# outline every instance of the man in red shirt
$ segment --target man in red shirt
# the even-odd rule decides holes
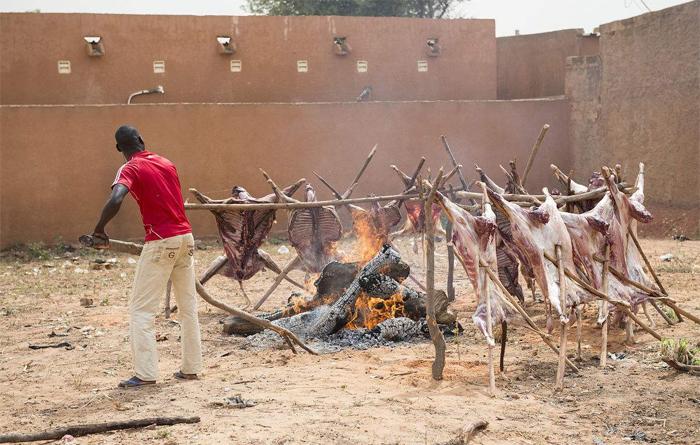
[[[107,246],[109,239],[105,232],[105,226],[118,212],[125,195],[129,192],[138,203],[145,231],[145,243],[137,265],[131,297],[129,303],[129,332],[134,365],[134,377],[120,383],[119,387],[126,388],[154,384],[158,376],[158,362],[154,323],[159,307],[160,296],[164,295],[168,279],[172,282],[179,313],[178,317],[181,327],[182,363],[179,371],[174,374],[177,379],[186,380],[197,379],[201,368],[202,358],[193,262],[194,242],[189,221],[186,217],[179,179],[174,164],[165,158],[146,150],[143,140],[135,128],[128,126],[120,126],[115,133],[116,149],[124,155],[127,162],[119,169],[112,185],[112,193],[104,208],[92,235]]]

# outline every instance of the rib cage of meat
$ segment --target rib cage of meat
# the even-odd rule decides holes
[[[296,209],[290,213],[288,232],[289,241],[302,261],[304,269],[312,273],[319,273],[327,263],[336,259],[335,254],[335,244],[342,236],[342,227],[336,211],[331,207]],[[316,201],[315,191],[311,185],[307,184],[306,189],[306,202],[312,202]]]
[[[555,257],[555,245],[561,246],[562,263],[565,267],[574,271],[574,264],[572,244],[568,231],[555,202],[545,189],[546,200],[536,209],[529,210],[507,201],[499,194],[488,189],[488,194],[495,207],[501,211],[510,223],[510,237],[503,237],[517,252],[522,262],[530,267],[536,282],[544,296],[556,310],[562,321],[568,322],[567,309],[591,299],[592,297],[568,279],[566,284],[565,307],[560,305],[560,295],[559,276],[557,266],[545,259],[543,252],[547,252],[550,256]]]
[[[262,269],[264,265],[258,250],[271,230],[275,217],[275,209],[261,210],[215,210],[210,210],[215,216],[224,251],[228,259],[227,265],[218,272],[239,282],[249,279]],[[244,204],[249,203],[273,203],[279,201],[273,193],[262,198],[254,198],[242,187],[234,185],[230,198],[223,200],[213,200],[199,192],[193,191],[196,199],[205,204],[210,203]],[[284,189],[283,193],[288,196],[292,196],[304,181],[299,181]]]
[[[409,220],[414,233],[419,233],[421,234],[425,232],[425,219],[423,202],[419,200],[407,200],[403,203],[407,213],[407,219]],[[438,205],[433,205],[432,210],[432,215],[431,215],[434,226],[436,225],[440,217],[441,207]]]
[[[349,205],[348,207],[352,217],[354,229],[359,236],[358,231],[368,229],[375,238],[378,246],[389,243],[389,235],[393,227],[401,222],[400,201],[393,201],[383,207],[378,202],[373,202],[368,211],[362,208],[354,205]]]
[[[492,315],[492,325],[507,320],[512,316],[512,311],[504,302],[504,298],[496,285],[487,279],[485,289],[479,273],[479,258],[494,270],[497,264],[496,243],[496,217],[489,204],[485,205],[485,210],[483,216],[473,216],[441,194],[437,192],[436,197],[446,215],[453,225],[452,241],[455,253],[459,258],[476,293],[477,301],[477,308],[472,317],[473,322],[479,328],[490,344],[494,345],[494,338],[488,334],[486,298],[490,299]]]

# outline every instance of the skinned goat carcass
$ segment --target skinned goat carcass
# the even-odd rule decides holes
[[[501,233],[504,239],[517,254],[522,263],[528,266],[547,303],[555,308],[563,324],[568,322],[568,309],[591,299],[590,295],[572,282],[566,282],[565,306],[562,307],[560,300],[560,281],[557,266],[544,259],[544,251],[555,257],[555,246],[560,246],[563,266],[570,270],[574,270],[573,249],[569,233],[554,200],[545,188],[546,199],[538,208],[531,210],[523,208],[506,200],[499,194],[487,188],[488,195],[494,205],[510,222],[510,234]],[[552,330],[551,313],[547,310],[547,329]]]
[[[605,178],[608,188],[609,204],[602,209],[602,213],[608,216],[610,225],[608,236],[612,238],[611,259],[611,265],[626,274],[627,277],[653,288],[657,287],[648,277],[644,271],[642,260],[635,246],[630,242],[629,235],[630,231],[636,232],[636,221],[647,223],[653,219],[652,215],[643,205],[644,195],[643,164],[640,164],[640,173],[638,179],[638,187],[642,186],[629,197],[619,190],[613,175],[609,175]],[[648,295],[636,290],[631,290],[631,303],[633,311],[641,303],[647,299]]]
[[[265,266],[265,260],[261,255],[259,248],[271,230],[275,217],[275,209],[259,210],[221,210],[214,209],[209,210],[214,214],[227,261],[219,261],[216,267],[211,268],[214,274],[218,273],[233,279],[238,282],[248,306],[250,302],[243,289],[242,282],[251,278]],[[231,193],[231,197],[223,200],[214,200],[195,190],[191,190],[197,200],[205,204],[215,203],[224,204],[275,203],[279,200],[273,193],[262,198],[253,198],[243,187],[233,186]],[[284,189],[284,194],[290,196],[294,194],[305,180],[300,180]]]
[[[646,210],[643,205],[645,196],[644,193],[644,164],[640,163],[637,179],[635,184],[636,188],[635,192],[629,197],[629,203],[635,207],[635,211],[631,213],[633,217],[629,226],[628,231],[635,236],[637,235],[637,222],[640,221],[646,223],[652,219],[652,215],[642,211],[642,209]],[[628,243],[626,251],[627,272],[629,277],[633,280],[639,282],[652,289],[661,291],[655,282],[648,275],[643,265],[643,260],[637,247]],[[639,292],[635,292],[635,297],[639,298]]]
[[[474,216],[454,203],[439,192],[435,196],[453,226],[452,241],[455,253],[462,264],[476,294],[477,300],[477,308],[472,317],[474,323],[485,337],[489,345],[493,346],[495,342],[487,322],[487,297],[491,307],[491,328],[498,323],[503,327],[502,340],[505,340],[505,330],[507,322],[514,312],[506,302],[499,288],[490,280],[486,279],[485,274],[480,273],[480,260],[492,269],[496,269],[497,264],[496,245],[496,216],[487,202],[482,216]],[[503,366],[503,355],[505,343],[501,344],[501,369]]]
[[[495,208],[496,222],[498,229],[496,240],[496,248],[498,272],[499,278],[507,289],[509,293],[517,298],[521,304],[524,303],[524,294],[521,286],[519,282],[519,264],[517,254],[505,242],[503,238],[505,236],[510,237],[510,223],[506,216]],[[498,193],[505,193],[506,189],[500,187],[484,173],[482,169],[476,166],[476,168],[482,182],[491,190]],[[515,163],[511,160],[511,167],[514,173],[509,178],[507,186],[509,193],[515,193],[520,191],[516,188],[514,179],[518,177],[515,171]],[[526,273],[525,275],[531,282],[532,274]]]
[[[289,216],[288,234],[289,240],[302,262],[303,269],[311,273],[319,273],[327,263],[336,259],[335,244],[342,236],[342,227],[338,215],[333,207],[319,207],[315,208],[294,209]],[[305,199],[307,203],[316,201],[315,191],[311,185],[307,183]]]

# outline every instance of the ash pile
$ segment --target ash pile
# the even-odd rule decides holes
[[[403,284],[410,273],[410,266],[401,259],[399,252],[387,243],[367,264],[331,262],[324,267],[314,284],[316,291],[314,295],[306,298],[293,294],[285,306],[273,311],[256,315],[296,334],[300,338],[313,344],[318,352],[332,352],[344,348],[364,349],[375,346],[396,344],[396,342],[419,341],[429,337],[426,319],[427,295]],[[247,336],[247,346],[265,348],[284,344],[278,335],[232,315],[224,321],[224,333]],[[449,310],[450,302],[445,292],[436,289],[436,321],[445,335],[451,335],[461,330],[454,313]]]

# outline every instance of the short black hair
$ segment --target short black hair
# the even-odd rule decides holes
[[[122,125],[115,131],[115,137],[118,148],[128,151],[141,151],[144,147],[144,143],[138,131],[135,127],[128,125]]]

